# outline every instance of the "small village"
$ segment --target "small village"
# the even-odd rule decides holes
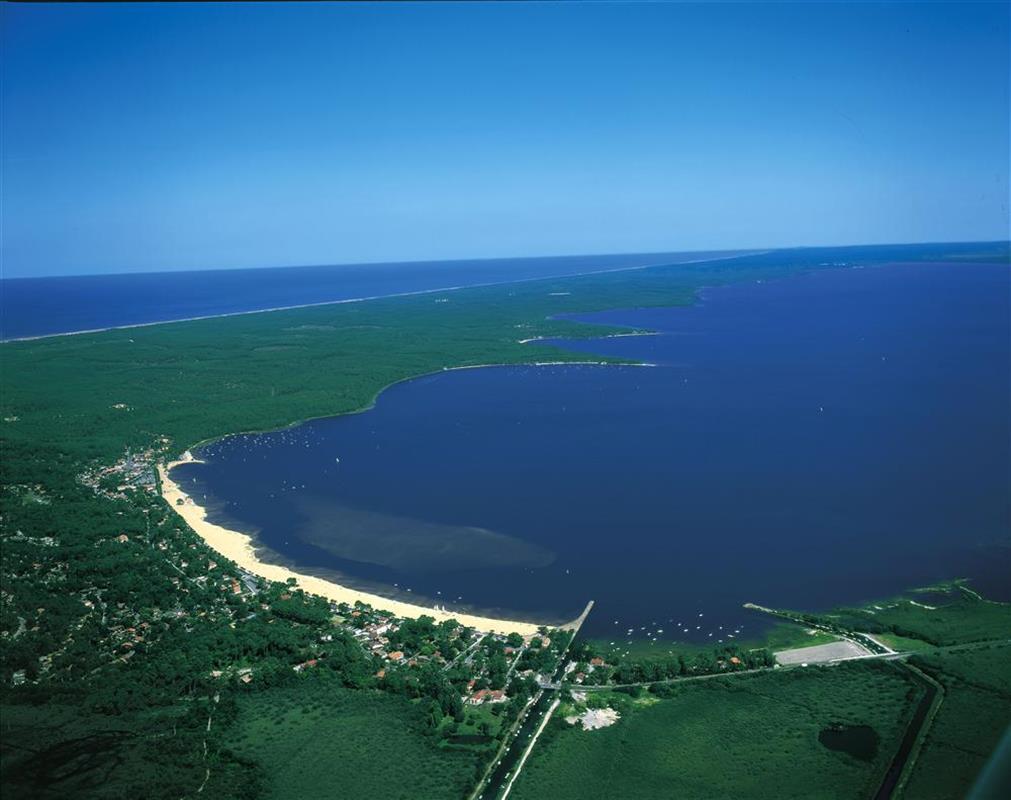
[[[298,676],[325,665],[338,640],[348,633],[373,665],[372,677],[377,686],[394,686],[408,679],[413,670],[438,670],[458,692],[463,706],[501,706],[517,694],[524,700],[549,681],[557,666],[561,648],[569,639],[543,627],[536,636],[484,634],[451,620],[437,623],[431,618],[407,619],[362,603],[334,603],[307,595],[293,585],[271,584],[215,555],[160,500],[154,463],[169,442],[160,440],[154,448],[126,454],[112,466],[90,468],[78,477],[79,483],[97,495],[140,514],[124,524],[122,532],[95,537],[89,545],[99,558],[125,565],[152,557],[163,566],[163,577],[171,589],[147,600],[126,570],[119,569],[123,594],[95,585],[65,594],[66,568],[59,541],[52,537],[30,537],[20,532],[8,537],[5,568],[13,573],[28,570],[75,609],[64,612],[76,618],[64,640],[38,660],[37,666],[15,671],[8,678],[9,686],[44,682],[131,664],[169,635],[193,635],[222,623],[234,630],[272,628],[280,619],[311,630],[287,667]],[[246,659],[216,665],[205,675],[209,681],[253,688],[259,682],[276,680],[277,663]],[[5,643],[14,644],[25,633],[39,634],[56,610],[40,605],[34,618],[18,617],[0,633]],[[566,674],[578,682],[596,666],[570,663]],[[137,599],[133,604],[109,598],[126,594]]]
[[[157,494],[157,476],[154,464],[170,443],[168,437],[160,437],[154,446],[135,452],[128,449],[118,461],[111,465],[95,465],[84,471],[79,477],[79,481],[100,496],[110,499],[125,500],[130,490],[140,490],[153,494]]]

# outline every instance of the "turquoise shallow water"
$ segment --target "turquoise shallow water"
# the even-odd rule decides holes
[[[765,622],[740,608],[743,602],[816,609],[886,596],[940,579],[969,575],[984,593],[1011,598],[1009,546],[1009,274],[1006,265],[900,264],[862,269],[842,269],[707,290],[693,308],[611,311],[585,319],[653,328],[660,335],[571,342],[572,349],[643,359],[657,367],[522,367],[456,371],[392,386],[367,413],[311,422],[280,433],[231,437],[202,450],[209,463],[178,468],[177,476],[209,500],[219,520],[255,532],[265,545],[299,566],[329,570],[358,585],[433,602],[558,619],[571,616],[591,597],[598,603],[585,628],[592,635],[700,642],[746,637]]]

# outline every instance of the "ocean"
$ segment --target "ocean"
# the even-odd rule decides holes
[[[33,278],[0,280],[0,339],[6,340],[328,302],[477,285],[700,260],[730,254],[713,252],[579,256],[246,269]]]
[[[576,319],[654,329],[658,335],[567,342],[574,351],[639,359],[653,367],[500,367],[447,372],[394,385],[369,412],[308,422],[281,432],[229,437],[200,449],[207,463],[178,467],[174,475],[198,500],[205,496],[214,520],[254,533],[263,545],[294,565],[334,575],[358,587],[468,610],[556,621],[573,617],[590,598],[597,603],[583,630],[594,636],[703,644],[752,636],[769,622],[740,606],[746,602],[798,609],[823,609],[885,597],[942,579],[970,577],[984,594],[1011,600],[1009,465],[1009,272],[1006,264],[906,264],[832,269],[772,281],[744,283],[705,290],[693,308],[617,309]]]

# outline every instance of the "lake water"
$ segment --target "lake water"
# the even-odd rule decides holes
[[[330,572],[355,585],[457,607],[559,620],[572,617],[591,597],[598,603],[584,630],[603,637],[635,636],[700,643],[746,637],[769,623],[742,603],[814,609],[884,597],[937,580],[968,575],[985,594],[1011,598],[1009,463],[1009,271],[1005,265],[899,264],[881,267],[828,270],[771,282],[739,284],[705,291],[692,308],[610,311],[581,319],[652,328],[660,335],[571,342],[572,350],[642,359],[656,367],[506,367],[448,372],[395,385],[366,413],[309,422],[282,432],[231,437],[203,448],[208,463],[183,466],[174,473],[197,497],[206,494],[218,521],[251,531],[290,563]]]
[[[224,314],[482,284],[578,274],[597,271],[701,260],[729,253],[691,253],[639,254],[450,261],[123,274],[0,280],[0,339],[22,338]]]

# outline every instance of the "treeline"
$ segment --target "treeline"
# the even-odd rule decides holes
[[[584,674],[583,685],[604,686],[611,684],[630,684],[669,680],[681,677],[734,672],[776,666],[774,654],[766,648],[743,649],[733,645],[716,647],[711,650],[692,651],[668,655],[637,658],[621,658],[614,664],[592,666],[589,662],[596,657],[603,658],[604,653],[590,640],[579,640],[573,646],[569,655],[578,661],[573,673],[580,672]]]

